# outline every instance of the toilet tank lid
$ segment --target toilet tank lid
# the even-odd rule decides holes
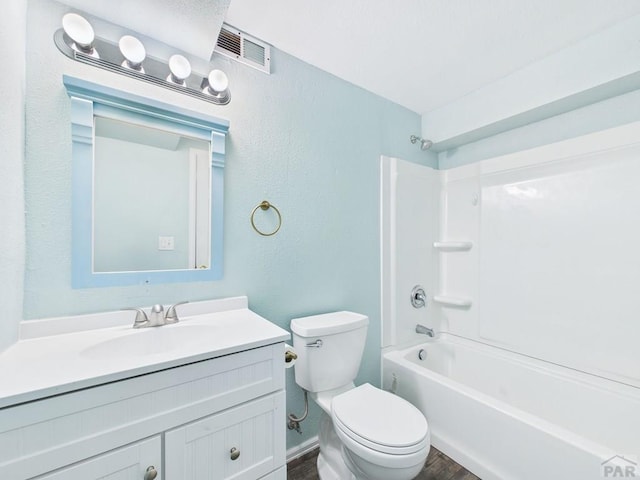
[[[349,331],[364,327],[368,325],[369,321],[368,317],[364,315],[347,311],[341,311],[317,315],[297,318],[291,320],[290,325],[292,332],[302,337],[312,337],[335,334]]]

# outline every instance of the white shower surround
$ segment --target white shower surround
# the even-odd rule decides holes
[[[413,331],[417,322],[489,348],[485,355],[500,351],[511,351],[520,362],[541,361],[552,367],[563,366],[567,376],[574,370],[577,379],[584,375],[609,385],[612,391],[622,387],[635,402],[640,396],[640,323],[637,319],[637,291],[640,280],[640,195],[636,194],[640,170],[640,122],[441,172],[394,159],[382,158],[382,278],[383,346],[386,351],[405,348],[425,340]],[[597,408],[588,391],[566,390],[557,390],[557,395],[577,408],[590,409],[586,418],[606,423],[608,413],[619,408],[615,401]],[[510,428],[497,422],[491,432],[471,429],[464,434],[477,436],[485,442],[501,442],[538,455]],[[438,438],[448,437],[450,445],[464,445],[464,440],[445,430],[449,426],[426,408],[425,413],[432,424],[435,446]],[[600,452],[640,456],[640,444],[602,442]],[[409,293],[415,284],[423,284],[428,292],[428,308],[416,310],[409,303]],[[476,452],[473,460],[499,479],[502,466]],[[460,378],[451,381],[467,389],[466,399],[479,401],[486,396]],[[449,250],[433,247],[434,242],[471,242],[471,249]],[[640,413],[633,414],[626,426],[619,422],[610,424],[614,432],[640,425]],[[469,309],[434,302],[434,297],[470,302]],[[464,462],[470,453],[442,445],[446,453]],[[531,424],[556,424],[554,419],[541,416]],[[478,363],[476,376],[487,375],[480,366],[500,363]],[[513,411],[501,411],[505,421],[513,416]],[[544,382],[533,383],[540,392],[546,388]],[[487,379],[504,371],[496,366]],[[449,353],[456,362],[456,349]],[[581,437],[569,427],[566,431]],[[433,397],[434,405],[443,400]]]

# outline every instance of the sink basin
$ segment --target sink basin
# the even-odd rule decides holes
[[[95,359],[104,359],[128,357],[140,357],[154,355],[165,354],[180,350],[194,351],[205,347],[215,339],[216,327],[209,325],[172,324],[159,327],[152,327],[126,330],[119,336],[101,341],[84,349],[80,352],[83,357]]]

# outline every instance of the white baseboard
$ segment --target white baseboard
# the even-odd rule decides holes
[[[286,459],[287,463],[297,458],[302,456],[318,447],[318,437],[317,435],[302,443],[287,450],[286,455]]]

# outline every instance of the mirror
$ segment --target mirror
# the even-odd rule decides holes
[[[142,271],[208,268],[210,264],[210,142],[118,120],[95,116],[93,201],[93,272]]]
[[[224,145],[229,122],[74,78],[65,76],[63,80],[71,99],[73,170],[73,287],[78,288],[118,285],[214,280],[222,277],[222,218]]]

